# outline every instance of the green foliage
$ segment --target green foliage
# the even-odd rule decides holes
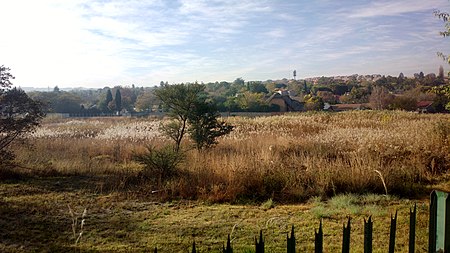
[[[14,78],[9,72],[10,69],[3,66],[0,66],[0,162],[0,166],[8,161],[11,161],[14,157],[12,152],[8,148],[13,141],[27,133],[33,131],[35,127],[39,125],[41,120],[44,116],[40,103],[33,100],[22,90],[17,88],[9,88],[12,84],[9,80]]]
[[[207,148],[215,144],[217,138],[232,131],[232,126],[218,120],[219,115],[215,107],[207,101],[208,98],[205,92],[205,86],[201,84],[196,83],[192,84],[187,84],[165,85],[155,91],[155,95],[159,98],[172,119],[173,120],[160,128],[167,136],[175,141],[175,151],[179,151],[182,140],[188,130],[191,137],[196,144],[197,149]]]
[[[163,124],[162,122],[159,128],[162,133],[166,136],[173,140],[176,143],[181,142],[180,136],[182,139],[182,135],[181,131],[183,130],[182,124],[183,123],[177,120],[172,120],[168,122]]]
[[[136,100],[135,107],[138,111],[147,111],[147,110],[151,111],[154,105],[156,105],[156,98],[152,90],[145,90],[144,92],[140,93]]]
[[[178,165],[183,162],[185,157],[183,153],[175,151],[175,149],[171,146],[165,146],[159,149],[152,146],[147,146],[147,151],[145,154],[135,155],[134,160],[144,165],[144,169],[142,173],[145,178],[159,184],[177,175],[178,171]]]
[[[165,131],[163,126],[163,132],[170,133],[169,137],[175,141],[175,150],[179,152],[183,138],[187,131],[188,120],[196,105],[196,104],[206,100],[206,95],[204,91],[205,86],[197,83],[191,84],[180,84],[176,84],[172,85],[164,84],[154,92],[156,96],[162,103],[163,107],[168,113],[175,123],[170,123],[171,125],[167,126]]]
[[[449,111],[450,111],[450,85],[440,85],[442,86],[433,87],[431,90],[431,92],[436,94],[441,97],[444,97],[446,101],[444,102],[445,104],[445,109]]]
[[[110,89],[108,89],[106,94],[106,98],[105,102],[107,106],[112,100],[113,102],[113,97]]]
[[[114,103],[115,101],[115,107],[116,111],[121,111],[122,109],[122,98],[121,94],[120,89],[117,89],[115,94],[115,98]]]
[[[233,130],[233,126],[226,123],[218,120],[219,115],[213,104],[201,102],[201,103],[196,104],[196,106],[189,118],[190,127],[189,131],[191,139],[195,142],[197,149],[202,149],[211,147],[217,143],[217,138],[221,136],[229,134]]]
[[[321,98],[317,96],[308,95],[304,97],[306,110],[317,111],[323,110],[324,106],[324,102],[323,102],[322,98]]]
[[[417,101],[414,97],[404,96],[396,96],[392,101],[389,107],[390,107],[390,109],[398,110],[415,111],[417,108]]]
[[[254,93],[247,91],[240,94],[237,98],[237,103],[242,110],[247,111],[254,111],[259,107],[264,104],[264,94],[260,93]]]
[[[450,14],[446,12],[436,11],[434,13],[436,17],[437,17],[443,21],[444,23],[445,30],[440,32],[440,35],[444,37],[446,37],[450,36]],[[438,52],[438,55],[450,64],[450,57],[446,55],[445,56],[442,52]]]
[[[263,202],[260,206],[263,210],[268,210],[275,207],[275,205],[272,199],[273,198],[269,198],[267,201]]]
[[[269,92],[262,82],[258,81],[249,81],[247,86],[249,91],[255,93],[269,93]]]

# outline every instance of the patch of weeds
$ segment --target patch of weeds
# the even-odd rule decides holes
[[[264,210],[268,210],[274,207],[275,206],[273,201],[271,197],[270,199],[269,199],[261,204],[260,207]]]
[[[337,209],[345,209],[358,203],[358,196],[353,194],[341,194],[332,198],[328,201],[331,207]]]
[[[172,178],[178,174],[179,170],[178,165],[183,162],[185,158],[184,154],[175,150],[172,146],[168,145],[158,149],[151,146],[147,146],[146,154],[135,155],[133,159],[144,166],[143,175],[147,179],[156,181],[160,185],[167,180]]]
[[[309,203],[313,206],[310,210],[311,213],[317,218],[330,218],[337,213],[332,209],[327,206],[326,202],[321,201],[321,198],[319,197],[313,197],[307,202]]]
[[[364,195],[360,196],[359,200],[359,204],[364,204],[364,205],[368,204],[381,205],[386,205],[393,201],[398,200],[398,198],[394,196],[390,195],[369,194],[368,194],[366,195]]]
[[[387,215],[384,207],[397,198],[387,195],[381,195],[371,194],[365,195],[345,194],[341,194],[336,196],[325,202],[321,201],[316,197],[311,199],[310,202],[313,206],[310,211],[317,217],[320,218],[331,218],[337,215],[354,215],[367,214],[376,216]]]

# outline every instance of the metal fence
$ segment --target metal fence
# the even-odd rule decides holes
[[[450,252],[450,194],[438,191],[433,191],[430,200],[429,240],[428,253],[441,253]],[[416,223],[417,211],[416,205],[409,211],[409,253],[415,252]],[[372,244],[373,234],[373,222],[371,216],[364,220],[364,253],[371,253],[373,250]],[[349,253],[351,247],[350,243],[351,231],[351,219],[349,217],[342,230],[342,253]],[[389,253],[395,252],[395,246],[397,223],[397,211],[391,218],[389,238]],[[315,232],[314,253],[323,253],[324,237],[321,219],[318,228]],[[296,240],[294,231],[295,229],[293,225],[291,231],[287,236],[286,241],[286,253],[296,253]],[[254,243],[256,253],[265,253],[265,244],[263,232],[260,231],[258,239],[256,236]],[[227,241],[222,250],[223,253],[233,253],[229,234]],[[190,252],[195,253],[199,251],[197,251],[195,242],[194,241]],[[153,252],[158,252],[156,247]]]

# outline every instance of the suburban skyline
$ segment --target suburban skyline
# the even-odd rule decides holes
[[[96,88],[119,85],[153,86],[164,80],[170,83],[230,81],[240,77],[246,80],[259,80],[292,78],[292,72],[296,69],[298,79],[321,76],[380,74],[397,76],[401,72],[408,76],[421,71],[425,73],[437,73],[441,64],[447,72],[450,66],[437,56],[437,52],[450,53],[450,43],[438,33],[444,29],[444,23],[433,15],[433,10],[450,11],[450,4],[448,0],[344,1],[319,0],[315,1],[239,0],[182,0],[166,1],[162,0],[140,1],[70,0],[66,1],[48,0],[0,0],[2,8],[0,22],[4,24],[0,41],[0,64],[10,68],[16,79],[12,82],[17,86],[50,87],[57,86],[61,88],[74,87]]]

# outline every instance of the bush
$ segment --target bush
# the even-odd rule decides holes
[[[151,180],[159,185],[168,180],[172,178],[178,174],[178,165],[183,162],[185,157],[183,153],[175,150],[173,146],[165,146],[159,149],[151,146],[147,146],[147,153],[138,155],[135,156],[135,160],[144,166],[142,173],[145,179]]]

